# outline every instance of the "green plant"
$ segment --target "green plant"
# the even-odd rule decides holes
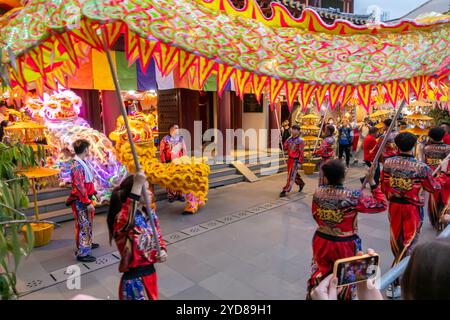
[[[22,258],[30,254],[33,247],[34,239],[34,235],[29,221],[25,215],[20,210],[28,207],[29,203],[27,194],[29,187],[29,182],[27,178],[18,176],[17,171],[37,166],[43,152],[38,152],[39,156],[35,158],[35,154],[30,146],[20,144],[8,145],[0,143],[0,299],[9,299],[19,296],[16,287],[16,272]],[[19,234],[25,225],[28,240],[27,242],[20,239]]]
[[[429,114],[430,117],[434,118],[435,125],[439,125],[443,122],[447,122],[450,123],[450,114],[448,110],[443,110],[439,108],[432,108]]]

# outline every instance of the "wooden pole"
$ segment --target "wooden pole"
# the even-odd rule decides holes
[[[135,166],[137,172],[142,169],[138,157],[134,143],[133,138],[129,124],[127,114],[123,100],[121,94],[118,79],[116,72],[106,40],[104,27],[101,28],[102,34],[102,38],[104,49],[105,50],[112,77],[114,82],[116,95],[119,103],[119,108],[123,117],[127,133],[128,140],[130,144],[132,154]],[[154,219],[152,215],[151,204],[150,196],[146,187],[144,185],[143,189],[143,193],[147,210],[150,215],[150,222],[151,228],[153,233],[157,251],[159,257],[161,254],[161,249],[157,232]]]
[[[380,158],[382,154],[382,152],[387,142],[387,138],[392,131],[396,124],[396,122],[403,109],[406,105],[406,104],[405,100],[403,100],[400,106],[397,110],[387,131],[385,132],[383,140],[379,149],[378,150],[373,162],[370,168],[370,174],[371,176],[376,169],[379,164],[378,163]],[[365,178],[362,187],[363,190],[368,182],[366,176]]]
[[[284,150],[284,146],[283,146],[281,130],[278,115],[276,105],[274,107],[274,111],[276,119],[277,127],[278,127],[279,137],[281,145],[281,148],[283,156],[283,161],[285,165],[286,163],[286,162]]]

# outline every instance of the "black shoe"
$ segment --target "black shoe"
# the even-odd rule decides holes
[[[286,192],[284,191],[282,191],[279,196],[280,197],[286,197]]]
[[[101,246],[97,243],[92,243],[91,248],[92,249],[96,249],[100,247]]]
[[[97,261],[95,260],[97,259],[93,256],[89,255],[87,256],[81,257],[77,257],[77,260],[81,262],[84,262],[89,263]]]
[[[172,198],[170,198],[168,199],[169,203],[173,203],[175,200]]]
[[[181,202],[185,202],[185,198],[186,197],[182,196],[177,199]]]
[[[193,213],[188,211],[184,211],[183,210],[182,215],[192,215]]]

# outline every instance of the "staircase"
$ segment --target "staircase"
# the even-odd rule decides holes
[[[50,220],[56,222],[61,222],[73,219],[73,214],[70,208],[65,206],[65,201],[70,191],[68,188],[49,188],[37,194],[39,211],[40,213],[39,218],[42,220]],[[258,177],[263,177],[286,171],[287,167],[285,161],[280,153],[278,158],[271,159],[270,155],[260,156],[258,159],[258,154],[242,156],[236,159],[246,164],[249,169]],[[210,189],[238,183],[246,181],[244,176],[234,167],[230,164],[212,164],[209,179],[209,185]],[[166,191],[157,185],[154,190],[156,201],[160,201],[166,199]],[[33,195],[29,194],[30,202],[29,208],[26,211],[26,215],[32,217],[34,213]],[[105,213],[108,209],[107,205],[96,206],[96,214],[101,213]]]

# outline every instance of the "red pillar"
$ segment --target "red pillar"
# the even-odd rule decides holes
[[[221,138],[217,137],[216,139],[217,143],[217,160],[231,156],[231,148],[227,148],[227,143],[228,141],[226,133],[226,129],[232,129],[231,120],[231,103],[230,94],[229,90],[222,93],[222,97],[218,99],[218,123],[217,121],[219,133],[218,134],[222,136],[222,143],[220,143]]]

